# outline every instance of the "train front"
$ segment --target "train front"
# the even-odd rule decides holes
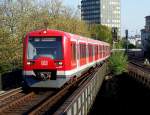
[[[26,84],[30,87],[50,88],[59,88],[64,85],[67,81],[63,75],[64,75],[64,61],[63,56],[64,58],[63,47],[63,34],[56,31],[50,30],[40,30],[42,31],[37,31],[31,32],[28,34],[24,40],[24,45],[23,66],[23,70],[24,80]]]

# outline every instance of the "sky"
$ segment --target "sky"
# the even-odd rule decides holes
[[[122,0],[121,7],[122,11],[120,12],[122,13],[121,15],[122,27],[121,25],[123,33],[125,29],[128,29],[129,30],[129,34],[132,35],[137,34],[135,33],[140,33],[140,30],[144,28],[145,24],[145,16],[150,15],[150,0]]]
[[[140,34],[140,30],[144,28],[145,24],[145,16],[150,15],[150,0],[121,0],[121,24],[122,34],[123,36],[125,32],[124,32],[127,28],[129,31],[129,35]],[[78,3],[80,3],[80,0],[64,0],[64,4],[68,5],[74,8],[77,8]]]

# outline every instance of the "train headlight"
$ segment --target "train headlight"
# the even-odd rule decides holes
[[[64,64],[62,62],[58,62],[59,66],[60,65]]]
[[[27,61],[27,65],[32,65],[36,62],[33,61]]]
[[[42,32],[45,34],[48,32],[45,30]]]
[[[31,65],[31,62],[27,62],[27,65]]]
[[[55,62],[56,66],[62,66],[64,64],[61,62]]]

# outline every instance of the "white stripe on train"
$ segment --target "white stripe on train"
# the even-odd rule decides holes
[[[62,75],[63,77],[63,75],[68,76],[72,77],[71,76],[71,75],[76,74],[78,71],[80,73],[81,72],[87,68],[87,67],[91,67],[97,63],[96,62],[98,63],[99,62],[100,62],[108,58],[110,56],[106,56],[108,57],[103,58],[99,60],[98,60],[95,62],[93,62],[80,67],[72,70],[64,71],[57,71],[57,75],[60,76]],[[23,71],[23,75],[35,75],[33,71]]]

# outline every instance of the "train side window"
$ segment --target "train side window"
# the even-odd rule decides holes
[[[102,49],[100,44],[99,47],[99,55],[101,55]]]
[[[92,57],[93,56],[93,52],[92,45],[90,45],[90,54],[91,52],[90,56]]]
[[[90,47],[88,43],[88,57],[90,57]]]
[[[102,44],[101,49],[101,54],[103,57],[103,54],[104,50],[103,52],[104,48]]]
[[[89,57],[92,57],[94,55],[93,52],[94,49],[92,45],[90,44],[88,45]]]
[[[92,45],[92,56],[95,56],[95,47],[96,46]]]
[[[95,56],[98,56],[98,46],[95,46]]]
[[[80,58],[85,58],[86,56],[86,44],[80,44]]]
[[[80,46],[80,60],[82,57],[82,44],[78,45]]]
[[[103,44],[103,53],[105,49],[105,48]]]
[[[72,61],[73,63],[76,62],[76,43],[72,42],[71,47],[72,57]]]
[[[95,47],[95,57],[97,52],[96,49],[96,45]]]
[[[83,56],[83,52],[82,47],[83,47],[81,43],[80,46],[80,60]]]
[[[83,44],[83,50],[84,58],[86,58],[86,44]]]

